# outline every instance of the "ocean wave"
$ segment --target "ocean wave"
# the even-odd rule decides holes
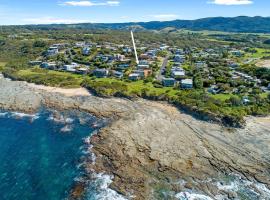
[[[59,130],[64,133],[71,132],[73,129],[73,127],[69,125],[68,125],[64,126],[64,127]]]
[[[103,173],[96,173],[93,169],[89,168],[85,168],[87,174],[89,174],[91,178],[90,184],[88,188],[87,189],[87,193],[89,193],[89,195],[88,199],[93,199],[93,197],[97,200],[126,200],[128,199],[119,194],[115,191],[109,188],[109,186],[112,182],[113,176],[108,175]],[[94,165],[96,161],[96,155],[92,152],[93,145],[91,145],[91,137],[92,137],[97,134],[97,131],[94,131],[91,136],[83,138],[84,145],[81,148],[83,154],[84,154],[85,158],[84,162],[80,163],[77,167],[82,168],[80,167],[86,166],[90,163]],[[81,181],[86,181],[83,179],[77,179]],[[93,189],[95,194],[93,196]]]
[[[269,197],[270,195],[270,190],[264,184],[260,183],[254,181],[254,182],[244,179],[239,175],[237,174],[230,174],[234,179],[229,183],[226,184],[218,182],[217,184],[216,184],[219,190],[227,191],[228,192],[232,191],[237,193],[241,193],[244,195],[246,194],[253,195],[254,198],[261,197],[259,198]]]
[[[0,112],[0,117],[4,117],[15,118],[23,119],[21,118],[30,118],[31,120],[35,120],[39,118],[39,116],[40,118],[39,113],[35,114],[30,114],[18,112],[2,112],[1,114]]]
[[[51,114],[48,118],[49,121],[53,121],[57,123],[68,124],[72,124],[74,121],[75,120],[69,117],[65,117],[62,115],[57,115],[57,116],[53,114]]]
[[[96,181],[98,184],[98,188],[97,186],[98,192],[97,196],[96,194],[96,199],[99,200],[127,200],[126,198],[119,194],[115,191],[109,188],[109,186],[112,182],[112,178],[114,177],[104,174],[100,173],[102,174],[96,174]]]
[[[6,117],[8,114],[8,112],[2,112],[4,113],[0,113],[0,117]]]
[[[199,194],[197,194],[186,192],[182,192],[177,194],[176,195],[175,197],[180,200],[214,200],[211,197]]]

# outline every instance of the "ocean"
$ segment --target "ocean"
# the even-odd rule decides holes
[[[90,176],[84,170],[84,162],[93,162],[95,157],[91,153],[91,146],[89,143],[89,137],[97,132],[98,129],[106,125],[107,121],[104,119],[98,119],[86,113],[72,111],[66,112],[59,112],[46,110],[42,110],[37,115],[27,115],[22,113],[0,112],[0,200],[52,200],[71,199],[71,194],[75,186],[82,184],[85,189],[79,199],[95,200],[96,199],[124,199],[119,195],[107,187],[111,181],[111,177],[104,174],[91,174],[95,179],[89,181],[86,177]]]
[[[105,174],[98,174],[93,171],[86,172],[85,165],[95,162],[95,156],[91,151],[90,137],[98,132],[98,130],[108,124],[107,119],[98,119],[86,113],[74,111],[59,112],[52,110],[43,110],[34,115],[29,115],[21,113],[9,112],[0,111],[0,200],[108,200],[124,200],[126,199],[108,187],[111,182],[113,177]],[[225,192],[216,196],[215,199],[220,200],[226,199],[226,192],[238,195],[239,199],[252,200],[269,199],[270,191],[264,184],[248,181],[235,174],[222,176],[217,179],[208,179],[201,182],[214,185],[220,190]],[[162,190],[161,192],[165,199],[175,198],[181,200],[214,200],[210,197],[198,191],[187,190],[177,194],[172,191]],[[179,185],[185,185],[185,180],[179,180]]]

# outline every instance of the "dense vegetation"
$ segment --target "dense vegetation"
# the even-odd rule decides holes
[[[127,23],[101,24],[89,23],[82,24],[64,25],[44,25],[34,26],[28,25],[22,27],[31,30],[50,30],[57,29],[55,30],[71,28],[72,29],[89,30],[89,29],[93,30],[100,29],[128,29],[131,27],[137,27],[138,29],[159,30],[169,27],[173,27],[179,29],[187,29],[196,31],[207,30],[215,31],[236,32],[262,33],[270,33],[270,17],[250,17],[241,16],[237,17],[231,18],[220,17],[206,18],[195,20],[178,20],[163,22],[155,21],[157,22],[149,22]],[[18,28],[18,26],[14,26],[13,28]]]

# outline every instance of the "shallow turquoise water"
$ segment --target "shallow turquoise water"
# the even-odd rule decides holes
[[[82,161],[83,154],[82,148],[84,144],[83,139],[91,134],[95,130],[90,126],[98,120],[88,115],[66,113],[63,114],[64,118],[57,121],[52,120],[51,112],[44,111],[39,114],[39,118],[35,119],[35,117],[23,116],[18,117],[18,114],[5,113],[1,112],[0,119],[0,197],[1,200],[59,200],[64,199],[69,196],[71,190],[74,183],[74,179],[79,177],[82,173],[82,169],[77,167]],[[83,123],[78,118],[84,119]]]

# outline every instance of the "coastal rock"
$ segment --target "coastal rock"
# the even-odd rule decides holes
[[[191,116],[181,112],[176,108],[165,103],[147,101],[140,99],[133,101],[118,98],[104,99],[89,95],[66,95],[60,91],[56,92],[34,87],[24,82],[14,82],[4,79],[0,79],[0,107],[4,109],[31,112],[36,112],[43,106],[60,109],[76,109],[88,112],[102,118],[111,118],[111,122],[108,126],[100,130],[99,134],[92,138],[93,152],[97,155],[95,166],[89,164],[89,168],[93,168],[98,172],[105,172],[115,177],[110,187],[127,196],[132,196],[136,199],[156,199],[163,198],[157,195],[162,187],[168,190],[177,190],[192,189],[213,197],[220,192],[215,186],[198,184],[211,178],[217,178],[221,174],[237,173],[249,180],[255,180],[270,187],[270,174],[269,170],[270,162],[270,118],[248,118],[246,127],[242,129],[228,129],[216,124],[195,119]],[[178,187],[174,185],[182,179],[188,184]],[[234,198],[234,193],[229,193],[230,198]]]

